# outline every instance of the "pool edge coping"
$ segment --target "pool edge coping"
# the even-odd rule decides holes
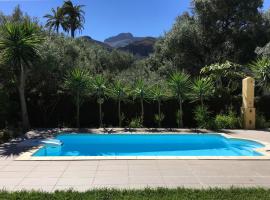
[[[236,137],[223,133],[202,133],[205,134],[218,134],[226,138],[231,139],[240,139],[252,141],[263,144],[265,146],[261,148],[254,148],[254,150],[264,155],[262,156],[43,156],[45,157],[39,156],[31,156],[44,146],[42,145],[36,146],[27,151],[20,154],[15,160],[18,161],[72,161],[95,160],[270,160],[270,143],[264,141],[242,137]],[[193,134],[191,133],[178,133],[176,132],[172,134]],[[130,132],[124,132],[120,134],[131,134]],[[141,134],[144,132],[137,132],[132,134]],[[145,134],[150,134],[152,133],[143,133]],[[196,134],[201,134],[199,133],[193,133]],[[75,134],[77,133],[72,133]]]

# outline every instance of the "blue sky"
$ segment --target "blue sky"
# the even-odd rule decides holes
[[[103,41],[104,39],[122,32],[130,32],[137,36],[159,36],[170,29],[176,17],[183,12],[189,10],[190,6],[190,0],[72,0],[76,4],[81,4],[86,5],[84,9],[86,13],[85,18],[86,19],[85,28],[80,35],[88,35],[95,39]],[[63,1],[61,0],[5,0],[0,0],[0,10],[6,14],[10,14],[15,6],[19,4],[23,11],[27,12],[31,16],[35,16],[39,18],[41,22],[44,22],[44,14],[49,13],[52,7],[56,7],[61,5]],[[264,5],[264,9],[269,9],[270,5],[270,0],[265,0]]]

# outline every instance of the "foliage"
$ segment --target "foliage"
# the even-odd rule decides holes
[[[142,128],[143,127],[143,123],[141,118],[139,117],[131,119],[131,121],[129,123],[129,128]]]
[[[251,62],[251,64],[249,64],[249,66],[253,74],[256,79],[256,81],[261,88],[265,90],[269,90],[270,88],[270,59],[266,57],[261,57],[263,58],[259,58],[255,61]]]
[[[97,102],[99,106],[99,111],[100,127],[104,126],[103,125],[103,119],[102,104],[104,103],[105,95],[106,97],[107,87],[107,81],[104,76],[100,75],[97,75],[92,78],[90,86],[91,86],[91,91],[92,95],[93,95],[97,98]]]
[[[80,112],[79,112],[81,104],[82,104],[85,97],[88,94],[90,85],[90,75],[88,71],[81,68],[74,68],[66,77],[64,83],[64,87],[71,93],[75,103],[77,112],[77,117],[76,115],[77,123],[77,127],[80,127],[80,122],[79,118]]]
[[[240,127],[240,120],[236,115],[236,113],[231,110],[229,110],[228,114],[220,114],[216,115],[215,120],[215,124],[217,129],[236,129]]]
[[[179,120],[178,124],[181,129],[183,126],[183,114],[182,105],[183,101],[187,99],[187,95],[189,92],[191,83],[190,82],[190,77],[187,73],[183,72],[176,72],[172,74],[171,75],[168,81],[168,85],[171,90],[172,94],[173,95],[175,99],[177,99],[179,106]]]
[[[122,112],[121,114],[121,102],[127,100],[128,98],[129,89],[123,81],[119,80],[115,80],[112,85],[108,88],[108,95],[112,98],[116,100],[118,104],[118,115],[119,127],[122,127],[122,121],[124,120],[124,116]]]
[[[210,113],[211,114],[206,106],[197,106],[195,109],[194,114],[194,118],[196,122],[198,127],[201,128],[209,129],[213,129],[215,128],[213,122],[212,118],[210,117]]]
[[[256,115],[256,121],[255,125],[256,123],[256,128],[259,129],[269,128],[270,127],[270,123],[268,122],[263,114],[259,112],[257,112]]]
[[[208,99],[213,93],[214,91],[214,85],[211,79],[209,78],[203,78],[199,77],[194,80],[192,87],[192,91],[191,96],[194,101],[200,101],[202,107],[204,104],[204,100]]]
[[[30,126],[27,108],[25,94],[25,86],[28,74],[34,62],[39,59],[39,54],[40,44],[43,40],[43,36],[41,35],[40,28],[37,24],[32,22],[28,19],[24,19],[22,22],[6,22],[0,26],[0,56],[2,64],[6,67],[11,67],[6,71],[9,71],[14,81],[17,85],[21,106],[21,110],[23,129],[27,130]]]
[[[74,38],[75,36],[75,31],[77,30],[81,31],[83,28],[84,20],[85,22],[84,16],[85,12],[81,9],[85,6],[81,5],[73,5],[72,1],[68,0],[66,0],[62,6],[63,7],[57,7],[56,10],[52,7],[52,14],[47,14],[43,17],[47,18],[46,28],[47,27],[51,30],[55,30],[58,34],[60,26],[66,32],[71,32],[71,37]]]

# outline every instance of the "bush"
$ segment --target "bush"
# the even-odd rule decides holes
[[[7,142],[12,138],[12,133],[6,129],[2,129],[4,130],[0,130],[0,143]]]
[[[196,121],[198,127],[200,128],[211,129],[215,129],[213,121],[210,115],[211,113],[209,112],[207,107],[205,106],[197,106],[195,109],[194,113],[195,117],[195,121]]]
[[[215,125],[217,129],[233,129],[240,128],[240,120],[237,116],[236,113],[230,110],[228,114],[220,114],[216,115],[215,120]]]
[[[136,118],[131,119],[130,123],[129,121],[129,128],[142,128],[143,126],[142,121],[140,117]]]
[[[268,123],[265,117],[262,113],[257,113],[256,116],[256,127],[257,129],[261,129],[268,128],[270,126],[269,121]]]

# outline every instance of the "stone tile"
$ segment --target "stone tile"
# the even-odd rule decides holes
[[[30,171],[34,169],[35,167],[34,165],[20,166],[16,166],[8,165],[1,169],[2,172],[15,172],[26,171]]]
[[[85,160],[86,161],[70,161],[69,165],[72,166],[79,166],[77,165],[82,166],[97,165],[99,165],[100,161],[93,160],[89,161]]]
[[[11,186],[11,187],[13,186],[14,187],[18,184],[24,179],[22,178],[1,178],[0,181],[0,188],[2,188],[6,186]]]
[[[164,184],[152,184],[154,183],[145,184],[139,183],[141,184],[134,184],[130,183],[129,185],[128,183],[129,189],[139,189],[152,188],[154,189],[162,187],[166,187],[166,185]]]
[[[52,192],[54,186],[50,186],[46,185],[38,186],[30,185],[32,186],[26,185],[18,185],[20,186],[16,186],[13,190],[14,191],[37,191],[48,192]]]
[[[67,191],[71,190],[74,191],[83,192],[93,189],[93,187],[91,184],[90,186],[86,185],[82,186],[83,185],[56,185],[53,189],[53,191],[57,191],[55,190],[62,191]]]
[[[178,176],[180,177],[174,176],[164,176],[162,177],[166,185],[169,184],[183,184],[181,185],[186,184],[200,184],[200,182],[196,177],[192,176]]]
[[[92,183],[94,178],[93,177],[91,178],[92,177],[84,178],[64,178],[60,177],[56,185],[59,186],[63,185],[66,186],[64,185],[73,186],[90,186]]]
[[[36,171],[33,171],[27,174],[26,178],[59,178],[62,174],[64,172],[60,171],[51,171],[47,172],[35,170]]]
[[[137,170],[131,170],[130,168],[129,173],[129,175],[132,176],[145,176],[143,177],[152,176],[160,176],[161,174],[159,170],[156,170],[152,169],[154,170],[149,169],[143,170],[145,169]]]
[[[165,187],[173,189],[180,188],[185,188],[198,189],[202,189],[204,186],[198,183],[191,184],[185,183],[167,183],[165,186]]]
[[[128,165],[128,160],[100,160],[99,163],[99,165],[107,165],[105,166],[110,165],[114,165],[112,166],[119,165]]]
[[[86,165],[88,166],[84,165],[73,166],[75,165],[71,166],[68,166],[66,169],[66,171],[76,171],[74,172],[83,171],[90,171],[97,170],[97,167],[99,166],[95,165]]]
[[[35,171],[43,171],[49,173],[51,172],[49,171],[63,171],[68,167],[64,165],[63,166],[61,165],[55,165],[57,166],[49,165],[44,165],[42,166],[37,166],[35,169]]]
[[[96,175],[96,171],[77,171],[79,172],[71,171],[65,171],[61,176],[61,178],[74,178],[72,179],[81,178],[87,178],[94,177]]]
[[[146,177],[130,176],[129,179],[129,184],[163,184],[164,182],[161,176],[150,176]]]
[[[114,170],[112,171],[98,171],[96,172],[96,176],[108,176],[115,177],[128,176],[128,174],[129,174],[127,170],[122,171],[120,170],[118,171]]]
[[[129,185],[128,184],[122,185],[124,184],[100,184],[102,185],[96,184],[94,184],[92,185],[93,189],[115,189],[122,190],[129,189]]]
[[[54,186],[57,182],[58,178],[24,178],[20,183],[19,185],[28,186]]]
[[[128,165],[99,165],[97,169],[99,171],[127,171],[128,169]]]
[[[128,177],[126,176],[118,177],[102,176],[96,176],[94,179],[93,184],[96,185],[124,185],[128,184]]]
[[[163,170],[159,170],[161,175],[164,176],[193,176],[193,174],[191,170],[187,169],[181,169],[183,170],[175,169],[165,170],[161,169]]]
[[[22,178],[26,176],[29,172],[27,171],[16,171],[18,172],[14,171],[10,172],[8,171],[6,172],[0,171],[0,181],[1,179],[10,178]]]
[[[155,165],[156,166],[157,165],[157,161],[155,160],[128,160],[128,164],[129,166],[142,165]]]

